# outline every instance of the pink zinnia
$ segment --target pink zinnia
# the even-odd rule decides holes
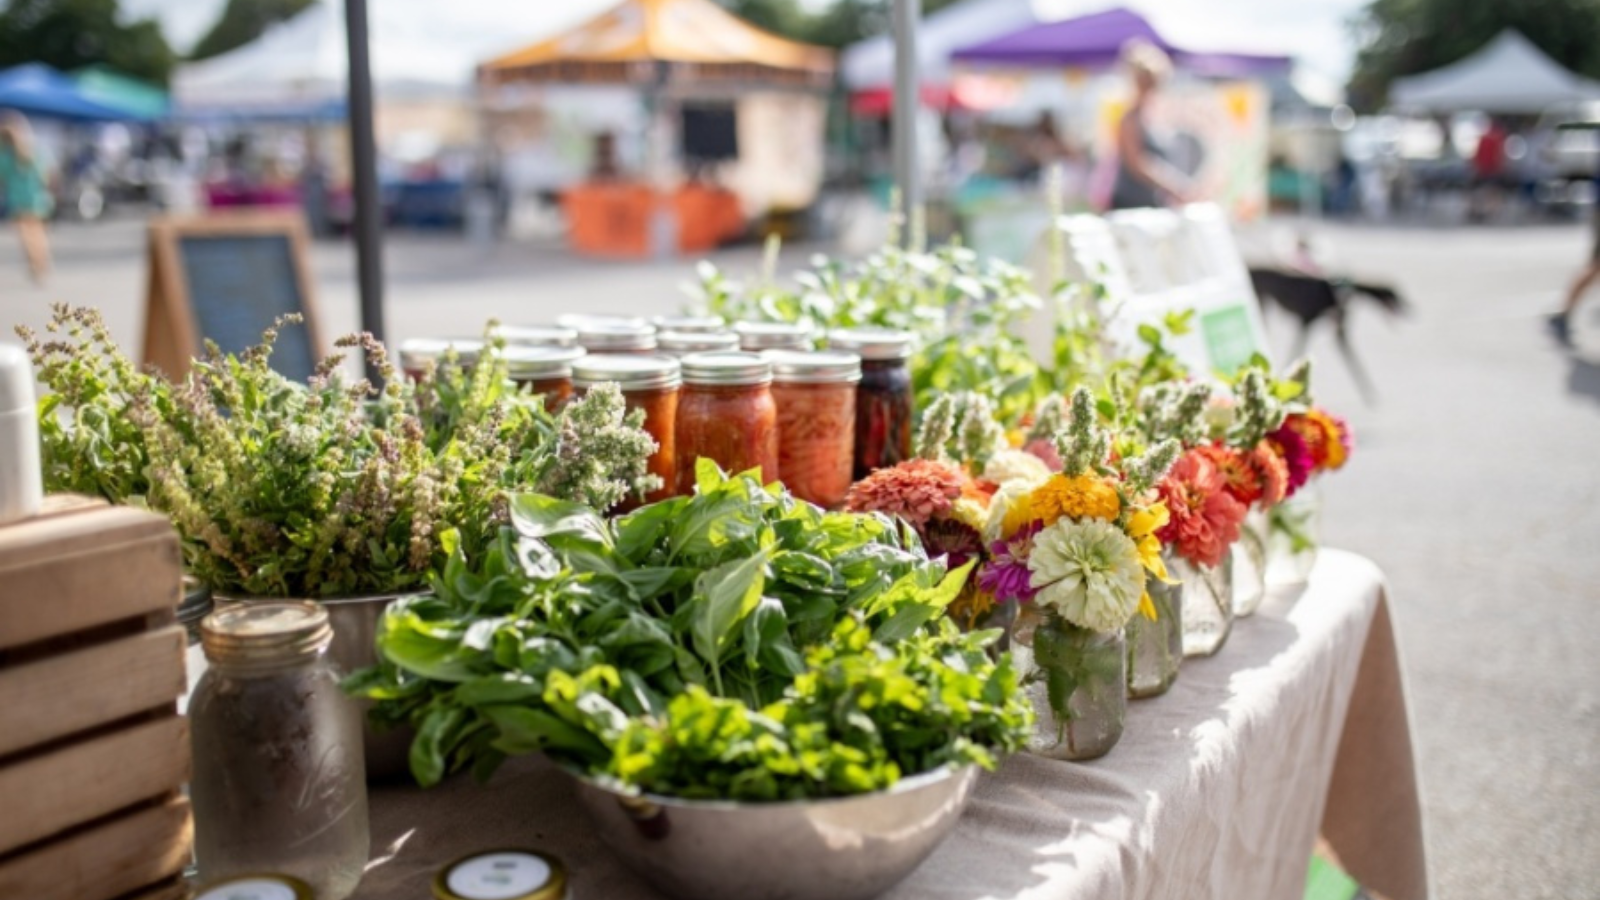
[[[1283,459],[1264,441],[1246,453],[1246,459],[1259,475],[1263,486],[1260,502],[1263,508],[1270,508],[1285,499],[1288,489],[1288,468]]]
[[[919,529],[932,518],[950,511],[954,500],[960,497],[968,479],[962,472],[944,464],[924,459],[912,459],[888,468],[878,469],[851,487],[846,497],[846,509],[853,512],[878,512],[898,516]]]
[[[1042,529],[1042,522],[1034,521],[1018,530],[1011,538],[993,542],[990,546],[991,558],[978,575],[978,587],[996,598],[1000,602],[1029,602],[1039,590],[1031,585],[1031,574],[1028,565],[1034,538]]]
[[[1194,563],[1209,566],[1219,565],[1230,546],[1237,538],[1248,508],[1227,493],[1225,480],[1214,464],[1203,455],[1191,451],[1184,454],[1158,485],[1158,491],[1170,512],[1170,521],[1156,533],[1162,542],[1176,547],[1179,554]]]
[[[1043,438],[1036,438],[1027,442],[1022,449],[1026,452],[1033,455],[1045,463],[1051,471],[1056,472],[1062,471],[1063,463],[1055,445],[1051,440]]]
[[[1292,427],[1286,424],[1267,436],[1267,441],[1285,463],[1288,475],[1286,497],[1292,497],[1307,481],[1315,465],[1311,452],[1301,435]]]

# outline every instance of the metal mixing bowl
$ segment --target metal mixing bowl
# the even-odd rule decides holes
[[[963,811],[979,772],[975,766],[944,769],[904,779],[889,790],[847,798],[771,803],[692,801],[652,795],[630,796],[577,775],[578,795],[604,841],[633,869],[663,891],[681,900],[868,900],[883,893],[914,870],[951,831]]]

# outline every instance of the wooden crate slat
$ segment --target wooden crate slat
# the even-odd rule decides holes
[[[140,510],[107,506],[69,515],[30,520],[0,529],[0,649],[15,647],[151,613],[173,613],[181,594],[181,557],[176,535],[165,518]]]
[[[178,625],[8,668],[0,668],[0,710],[5,710],[6,724],[0,731],[0,757],[175,701],[186,688],[184,657],[186,634]]]
[[[187,720],[174,715],[103,735],[0,768],[0,798],[5,798],[5,815],[0,818],[0,853],[5,853],[145,801],[176,791],[189,778]]]
[[[147,808],[18,856],[0,862],[0,897],[33,900],[111,900],[172,878],[181,871],[189,857],[192,826],[188,799],[174,796],[162,804]]]

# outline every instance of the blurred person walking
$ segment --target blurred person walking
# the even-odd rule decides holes
[[[27,119],[19,113],[10,112],[0,115],[0,194],[4,200],[6,217],[14,222],[34,281],[42,284],[51,267],[50,251],[45,222],[53,209],[53,199],[50,193],[44,168],[36,153],[32,129]]]
[[[1600,204],[1596,204],[1594,216],[1594,241],[1589,259],[1569,288],[1561,310],[1548,318],[1548,325],[1552,333],[1563,346],[1572,347],[1570,318],[1587,291],[1600,279]]]
[[[1159,47],[1141,39],[1134,39],[1124,45],[1121,52],[1122,61],[1129,71],[1134,91],[1133,100],[1118,125],[1116,171],[1110,199],[1111,209],[1156,207],[1187,202],[1192,198],[1193,188],[1190,178],[1175,166],[1171,150],[1158,141],[1147,120],[1152,99],[1171,71],[1171,60]]]

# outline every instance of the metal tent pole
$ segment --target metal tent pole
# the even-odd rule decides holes
[[[373,95],[369,54],[367,0],[345,0],[348,49],[348,119],[351,138],[355,242],[362,328],[381,341],[385,338],[383,295],[382,214],[378,187],[376,150],[373,124]],[[376,384],[380,376],[368,362],[366,375]]]
[[[895,48],[892,124],[894,179],[898,192],[900,208],[890,212],[902,214],[901,241],[907,244],[912,240],[911,217],[922,206],[922,193],[918,173],[916,137],[916,119],[920,98],[920,86],[916,34],[920,18],[921,0],[894,0],[893,25]]]

